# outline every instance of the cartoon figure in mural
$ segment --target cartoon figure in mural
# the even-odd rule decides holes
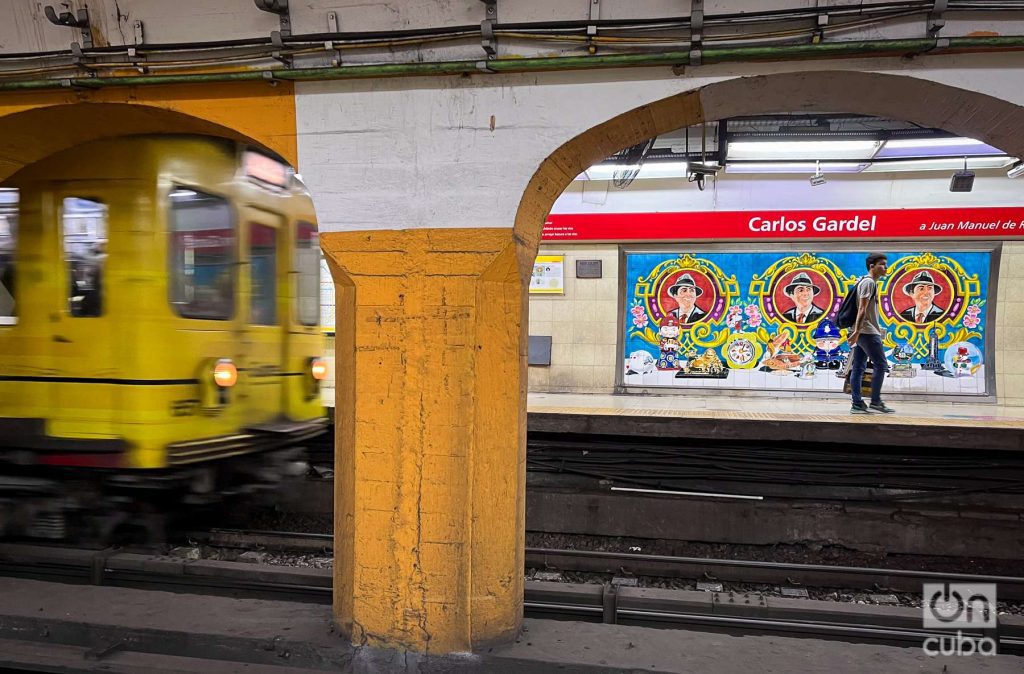
[[[903,292],[914,300],[914,305],[902,311],[900,315],[904,320],[920,324],[933,322],[941,318],[945,314],[945,309],[934,304],[934,297],[942,292],[942,287],[935,283],[934,277],[926,270],[922,270],[914,276],[912,280],[903,286]]]
[[[824,369],[838,370],[842,365],[841,338],[839,330],[831,320],[825,319],[819,322],[812,335],[816,345],[814,356],[817,368]]]
[[[916,376],[917,370],[912,363],[915,354],[913,346],[909,342],[905,342],[893,349],[892,356],[896,363],[891,369],[889,376],[897,378],[912,378]]]
[[[656,371],[656,362],[653,356],[648,352],[644,350],[638,350],[631,353],[626,363],[626,375],[647,374]]]
[[[668,295],[677,302],[679,306],[668,313],[678,320],[680,324],[690,324],[698,321],[706,317],[706,312],[700,309],[695,303],[697,298],[703,294],[703,290],[697,286],[692,276],[684,272],[667,290]]]
[[[969,376],[971,373],[972,360],[969,354],[969,349],[965,346],[960,346],[953,356],[952,361],[955,376]]]
[[[678,353],[681,347],[681,344],[678,338],[680,334],[680,329],[678,321],[674,318],[669,317],[665,319],[659,329],[660,339],[659,347],[661,354],[657,362],[657,369],[678,369],[679,365]]]
[[[783,318],[798,323],[807,323],[819,319],[825,314],[825,310],[813,303],[814,297],[821,292],[821,288],[814,284],[807,272],[799,272],[783,290],[784,294],[792,300],[795,306],[783,312]]]

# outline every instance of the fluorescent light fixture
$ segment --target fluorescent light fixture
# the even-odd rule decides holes
[[[875,158],[954,156],[1005,155],[1003,151],[976,139],[960,137],[948,137],[944,138],[907,138],[888,140]]]
[[[661,178],[687,177],[688,162],[652,162],[641,165],[636,179]],[[612,180],[616,171],[636,170],[636,165],[599,164],[590,167],[578,176],[575,180]]]
[[[915,138],[893,139],[886,142],[887,147],[896,149],[919,148],[948,147],[949,146],[978,146],[986,144],[982,141],[964,137],[944,137],[942,138]]]
[[[728,144],[728,160],[754,160],[779,159],[803,160],[832,159],[871,159],[882,145],[882,141],[868,140],[788,141],[790,140],[775,140],[757,141],[733,141]]]
[[[812,162],[749,162],[729,163],[726,167],[726,172],[735,174],[754,173],[780,174],[797,173],[803,173],[820,170],[821,173],[856,173],[865,169],[869,165],[866,161],[862,163],[848,162]]]
[[[949,157],[947,158],[925,158],[872,163],[864,172],[892,172],[942,170],[964,170],[964,157]],[[1005,156],[997,157],[982,157],[968,158],[966,168],[975,170],[1004,168],[1014,162],[1014,158]]]
[[[1024,162],[1019,162],[1011,168],[1007,173],[1008,178],[1017,178],[1024,174]]]

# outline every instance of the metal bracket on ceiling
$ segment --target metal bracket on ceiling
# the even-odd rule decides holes
[[[488,58],[494,58],[496,54],[497,41],[494,35],[494,26],[497,21],[497,0],[480,0],[486,5],[485,18],[481,23],[481,45]]]
[[[822,7],[823,0],[816,0],[816,7],[819,11],[816,18],[816,24],[812,39],[812,44],[818,44],[822,42],[824,38],[824,30],[829,24],[830,20],[830,16],[825,8]]]
[[[127,47],[127,56],[131,61],[135,69],[141,74],[146,74],[148,71],[148,67],[144,64],[145,56],[140,57],[136,48],[134,47]]]
[[[332,10],[327,13],[328,32],[333,33],[339,32],[339,24],[338,15],[337,11]]]
[[[689,65],[694,66],[702,66],[703,46],[704,12],[704,4],[703,0],[691,0],[690,25],[690,38]]]
[[[948,8],[948,0],[935,0],[931,11],[928,16],[927,25],[927,32],[929,36],[934,37],[943,29],[946,23],[944,15]]]
[[[81,33],[82,43],[86,49],[91,49],[93,45],[88,9],[84,8],[77,10],[76,15],[69,12],[62,12],[58,15],[52,6],[48,5],[44,7],[44,13],[47,19],[54,25],[79,29]]]
[[[133,40],[135,45],[142,45],[144,42],[144,28],[142,20],[133,20]]]
[[[273,31],[270,36],[273,49],[271,53],[271,57],[288,67],[291,67],[292,60],[290,56],[285,55],[282,53],[285,48],[281,32],[277,31]]]
[[[588,37],[587,49],[590,54],[596,53],[596,47],[593,42],[593,38],[597,36],[598,28],[595,22],[600,19],[600,0],[590,0],[588,20],[592,22],[586,26],[586,33]]]
[[[288,0],[254,0],[255,5],[260,10],[278,15],[281,35],[287,37],[291,36],[291,26],[289,6]]]
[[[74,62],[78,64],[82,63],[84,55],[81,45],[76,42],[72,42],[70,46],[71,51]]]
[[[339,67],[342,63],[341,50],[336,48],[333,41],[324,41],[324,49],[329,55],[332,51],[335,55],[330,58],[330,67]]]
[[[89,89],[94,89],[99,88],[99,84],[89,82],[88,78],[78,78],[72,79],[70,78],[60,79],[60,83],[63,88],[88,90]]]

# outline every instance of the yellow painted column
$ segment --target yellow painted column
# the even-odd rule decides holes
[[[423,229],[419,230],[323,233],[320,240],[336,284],[336,430],[334,615],[338,624],[354,643],[435,653],[466,651],[513,638],[521,626],[523,600],[525,455],[525,340],[520,333],[525,299],[512,229]]]

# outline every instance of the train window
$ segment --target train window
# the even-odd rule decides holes
[[[301,324],[312,326],[317,324],[319,312],[319,261],[320,255],[316,227],[311,223],[299,221],[297,225],[295,250],[294,269],[296,273],[297,319]]]
[[[251,302],[250,322],[255,325],[273,325],[277,324],[276,307],[277,295],[276,288],[277,272],[276,268],[277,230],[272,227],[250,222],[250,294]]]
[[[103,314],[103,292],[106,258],[108,207],[99,201],[77,197],[68,197],[63,200],[62,215],[63,250],[68,269],[69,282],[68,291],[68,307],[71,317],[97,317]]]
[[[234,219],[228,200],[179,186],[170,193],[169,227],[170,231],[170,302],[180,316],[188,318],[226,320],[233,316],[235,305],[236,236]]]
[[[13,325],[17,323],[17,315],[15,301],[15,258],[17,247],[19,204],[19,193],[17,189],[0,189],[0,325]]]

